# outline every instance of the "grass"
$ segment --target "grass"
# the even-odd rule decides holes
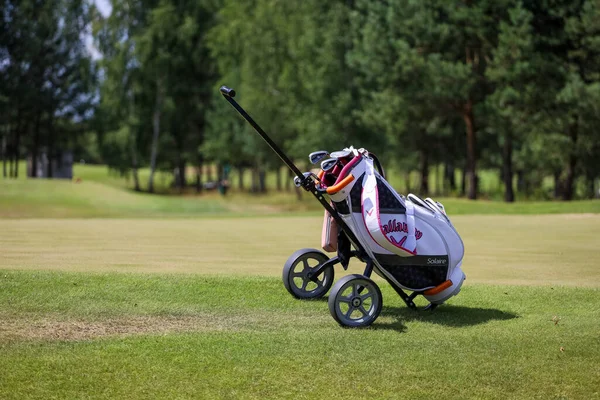
[[[322,217],[242,218],[183,220],[162,219],[152,220],[52,219],[4,220],[0,222],[0,269],[59,270],[90,272],[157,272],[279,276],[283,263],[295,250],[305,247],[319,248]],[[600,215],[584,215],[534,216],[458,216],[452,219],[465,243],[466,253],[463,268],[470,283],[490,283],[503,284],[600,286],[600,271],[597,267],[598,238],[600,234]],[[351,272],[360,272],[359,264]]]
[[[376,279],[383,291],[384,310],[371,329],[341,329],[330,316],[325,301],[297,301],[286,292],[280,278],[282,264],[292,252],[303,247],[319,248],[322,212],[308,195],[299,202],[292,195],[249,196],[235,192],[223,198],[215,194],[196,196],[155,196],[128,191],[122,181],[86,165],[88,176],[81,182],[0,179],[0,399],[49,398],[191,398],[195,399],[310,398],[590,399],[600,397],[600,332],[598,328],[600,275],[596,262],[600,232],[600,201],[502,204],[497,202],[442,199],[466,245],[463,269],[468,277],[460,295],[430,314],[409,311],[385,281]],[[356,262],[346,271],[336,269],[337,277],[363,270]]]
[[[597,367],[600,351],[598,339],[598,290],[557,287],[524,287],[468,284],[452,302],[431,313],[417,313],[406,309],[390,287],[382,284],[385,310],[371,329],[356,330],[339,328],[330,316],[324,301],[296,301],[285,291],[279,279],[264,277],[209,277],[198,275],[99,274],[3,271],[0,280],[2,374],[0,378],[0,397],[7,399],[36,398],[351,398],[434,398],[570,398],[594,398],[599,395],[600,379]]]
[[[113,187],[109,185],[93,182],[84,182],[78,183],[61,180],[2,180],[0,184],[0,218],[33,218],[48,217],[57,218],[140,217],[176,217],[212,215],[226,211],[222,205],[208,198],[170,197],[139,193]]]
[[[289,214],[309,211],[318,216],[322,211],[320,204],[309,193],[304,193],[299,201],[293,192],[271,192],[266,195],[253,195],[234,191],[225,196],[212,192],[201,195],[166,196],[135,192],[117,184],[121,179],[111,183],[109,175],[100,175],[106,179],[95,181],[87,178],[80,182],[61,180],[0,180],[0,218],[126,218],[177,217],[182,218],[211,216],[229,214],[236,216],[247,215]],[[435,198],[444,203],[449,215],[480,214],[548,214],[571,213],[600,213],[600,200],[587,200],[567,202],[519,202],[512,204],[483,200],[475,201],[453,198]]]

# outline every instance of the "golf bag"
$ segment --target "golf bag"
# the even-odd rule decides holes
[[[465,277],[460,267],[465,250],[462,241],[445,212],[443,205],[430,199],[423,200],[412,194],[405,197],[398,194],[375,168],[373,157],[364,149],[357,150],[350,148],[345,150],[347,156],[337,158],[338,162],[328,173],[323,170],[319,173],[321,184],[329,193],[333,206],[373,260],[379,265],[381,272],[405,289],[413,291],[423,291],[425,298],[434,304],[440,304],[458,293]],[[323,238],[327,238],[327,232],[337,232],[337,228],[324,226]],[[329,245],[326,251],[331,251],[332,235],[328,236]],[[324,224],[332,225],[336,222],[326,218]]]

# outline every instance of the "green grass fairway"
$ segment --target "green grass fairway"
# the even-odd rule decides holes
[[[466,253],[463,268],[468,277],[460,294],[433,312],[415,312],[407,309],[390,286],[379,278],[385,306],[375,325],[366,329],[343,329],[334,322],[324,300],[298,301],[285,292],[280,276],[283,262],[298,248],[319,246],[322,216],[235,217],[230,213],[228,218],[83,219],[79,218],[0,219],[0,399],[77,399],[81,398],[164,399],[400,399],[600,399],[600,269],[597,262],[600,232],[600,214],[512,215],[457,215],[452,219],[465,241]],[[346,272],[337,267],[336,277],[363,270],[357,262]]]
[[[314,216],[322,213],[321,205],[309,193],[304,193],[299,201],[293,192],[270,192],[265,195],[253,195],[233,191],[222,197],[216,192],[206,192],[201,195],[192,194],[182,195],[152,195],[145,193],[137,193],[124,187],[121,179],[109,176],[87,166],[93,179],[85,179],[81,182],[62,180],[42,180],[24,179],[16,180],[0,179],[0,218],[153,218],[176,217],[181,218],[215,216],[236,216],[284,214],[312,211]],[[476,201],[453,198],[435,198],[443,203],[451,216],[470,214],[549,214],[572,213],[600,213],[600,200],[587,200],[567,202],[552,201],[542,202],[519,202],[511,204],[495,201],[480,200]]]
[[[153,195],[131,191],[96,182],[87,182],[77,183],[65,180],[1,180],[0,185],[0,218],[78,218],[119,217],[126,216],[130,218],[153,216],[157,217],[198,216],[219,214],[224,212],[225,208],[211,199]]]
[[[54,219],[0,220],[0,269],[10,269],[91,271],[150,272],[255,275],[279,276],[284,261],[297,249],[307,247],[319,248],[322,217],[287,217],[206,219],[191,220],[171,219],[152,220]],[[465,243],[466,253],[463,269],[467,275],[467,283],[600,286],[600,269],[596,260],[600,243],[600,215],[578,214],[572,215],[518,216],[455,216],[453,220]],[[353,271],[360,272],[358,265]]]
[[[583,399],[598,398],[600,387],[598,364],[600,358],[598,289],[469,285],[450,303],[429,314],[407,310],[389,286],[383,284],[384,310],[372,328],[359,330],[339,328],[329,315],[325,301],[297,301],[287,294],[278,278],[206,277],[195,275],[100,274],[4,271],[0,277],[0,344],[2,372],[0,376],[0,399],[45,398],[113,398],[136,399],[159,398],[222,399],[306,398],[365,399],[429,398],[452,399]]]

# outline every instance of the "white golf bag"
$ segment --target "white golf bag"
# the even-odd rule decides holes
[[[282,273],[283,284],[291,295],[299,299],[320,299],[329,292],[328,307],[332,316],[339,324],[349,327],[364,327],[374,323],[383,308],[382,294],[378,286],[370,277],[374,271],[388,281],[409,308],[417,309],[414,299],[421,294],[430,302],[423,310],[431,310],[459,292],[465,276],[460,268],[464,251],[462,240],[448,218],[442,205],[428,198],[423,200],[409,193],[406,198],[397,194],[388,183],[377,158],[364,149],[349,148],[331,153],[322,150],[309,154],[309,162],[314,165],[320,162],[321,167],[318,176],[311,172],[302,172],[235,100],[235,90],[224,85],[219,89],[223,96],[255,130],[295,175],[294,183],[313,195],[326,211],[322,238],[324,251],[337,251],[337,255],[331,258],[317,249],[305,248],[297,250],[285,262]],[[365,264],[364,274],[349,274],[334,282],[334,265],[341,264],[345,269],[353,256]],[[403,289],[413,291],[409,296]]]
[[[348,162],[334,175],[335,179],[328,192],[336,210],[377,265],[376,272],[404,289],[422,292],[425,298],[433,304],[440,304],[459,292],[465,276],[461,268],[464,251],[462,240],[447,216],[442,205],[428,198],[423,200],[412,194],[405,197],[398,194],[374,167],[373,160],[365,149],[351,149],[352,155]]]

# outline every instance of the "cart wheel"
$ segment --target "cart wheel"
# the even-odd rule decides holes
[[[370,279],[362,275],[357,274],[353,274],[344,277],[337,282],[332,289],[328,302],[329,309],[333,317],[340,325],[350,327],[364,327],[368,326],[374,322],[380,314],[382,307],[382,295],[378,286]]]
[[[301,299],[311,299],[323,297],[329,291],[334,279],[334,270],[333,266],[327,267],[319,276],[316,281],[311,280],[312,272],[316,267],[329,260],[327,256],[318,250],[312,249],[302,249],[297,251],[289,257],[284,266],[283,271],[283,282],[285,287],[292,296]]]

